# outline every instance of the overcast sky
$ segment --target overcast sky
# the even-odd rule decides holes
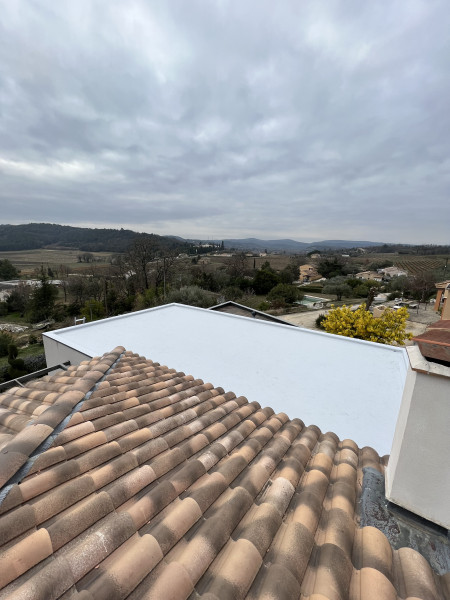
[[[124,227],[142,231],[201,238],[254,237],[272,239],[289,237],[299,240],[344,239],[416,243],[450,243],[450,9],[446,0],[303,1],[225,0],[8,0],[2,4],[0,22],[0,215],[1,223],[48,222],[99,227]]]

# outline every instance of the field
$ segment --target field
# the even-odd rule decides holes
[[[291,259],[290,255],[273,255],[262,257],[247,257],[247,262],[248,268],[252,269],[255,265],[255,269],[259,269],[264,263],[268,261],[273,269],[277,271],[283,269],[290,264]],[[219,268],[228,265],[231,259],[230,257],[207,255],[200,259],[200,264],[203,260],[207,264],[211,265],[211,267]]]
[[[425,257],[427,256],[417,257],[412,256],[407,258],[400,258],[394,261],[395,265],[405,270],[412,275],[416,275],[425,271],[430,272],[443,268],[445,264],[445,259],[437,257]]]
[[[36,250],[0,252],[0,260],[7,259],[17,268],[21,271],[21,276],[32,276],[37,268],[38,270],[41,265],[54,269],[60,265],[64,265],[70,268],[72,272],[81,272],[92,265],[108,263],[112,253],[104,252],[91,253],[94,257],[95,263],[79,263],[78,256],[84,253],[83,251],[77,250],[36,249]]]
[[[396,266],[407,271],[411,275],[416,275],[425,272],[431,272],[443,269],[449,257],[445,255],[438,255],[434,256],[426,255],[413,255],[386,253],[366,253],[360,257],[351,259],[352,261],[362,265],[365,269],[372,262],[390,261]],[[450,264],[448,268],[450,271]]]

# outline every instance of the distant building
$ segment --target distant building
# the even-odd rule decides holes
[[[437,289],[437,295],[435,304],[434,308],[436,311],[441,310],[441,319],[450,319],[450,302],[448,302],[448,298],[450,295],[450,280],[447,281],[436,283],[435,286]]]
[[[407,276],[408,274],[406,270],[398,268],[398,267],[393,266],[391,267],[387,267],[382,269],[378,269],[378,273],[382,274],[387,279],[391,279],[392,277],[401,276]]]
[[[380,273],[373,271],[366,271],[364,272],[356,273],[355,278],[363,280],[372,280],[381,282],[383,279],[382,275]]]
[[[313,281],[320,279],[321,277],[314,265],[308,264],[299,266],[299,281],[302,283]]]

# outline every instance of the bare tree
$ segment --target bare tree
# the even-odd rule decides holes
[[[125,260],[129,267],[135,274],[141,286],[145,289],[149,289],[149,281],[148,264],[156,257],[157,251],[157,245],[151,236],[142,236],[135,237],[135,239],[126,253]]]
[[[64,302],[67,302],[68,281],[69,275],[69,267],[61,263],[55,270],[56,277],[60,280],[60,284],[63,290],[64,294]]]
[[[69,278],[68,283],[68,290],[69,294],[77,304],[83,304],[88,297],[87,286],[87,279],[83,276],[74,276]]]
[[[228,271],[229,275],[233,278],[243,277],[248,269],[248,263],[246,254],[244,252],[240,252],[240,253],[233,255],[230,259],[228,263]]]
[[[435,288],[436,276],[434,273],[427,271],[423,271],[409,278],[410,288],[415,298],[421,302],[426,302],[431,295],[435,292]]]
[[[155,278],[155,285],[157,289],[162,283],[163,287],[163,297],[165,300],[166,294],[166,285],[170,280],[173,274],[175,261],[176,259],[175,253],[171,253],[166,256],[163,256],[157,259],[156,263]]]

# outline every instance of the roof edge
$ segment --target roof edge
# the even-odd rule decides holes
[[[6,444],[0,453],[0,505],[6,497],[10,486],[14,483],[13,479],[26,468],[27,463],[31,468],[32,462],[41,452],[47,448],[48,441],[53,439],[55,432],[82,404],[86,397],[120,358],[126,348],[119,346],[112,351],[104,354],[100,359],[93,359],[88,363],[93,366],[73,385],[71,390],[61,393],[57,400]]]

